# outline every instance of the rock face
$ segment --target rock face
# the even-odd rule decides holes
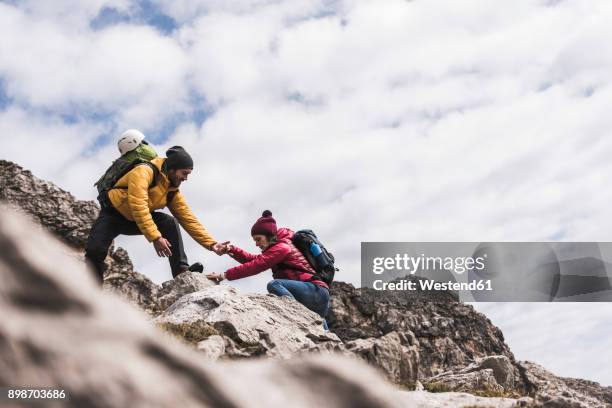
[[[458,370],[442,373],[427,379],[425,383],[427,388],[434,388],[438,387],[451,391],[465,391],[487,394],[507,394],[524,395],[533,390],[521,388],[525,383],[520,371],[507,356],[491,356],[481,358],[465,367]],[[529,386],[532,386],[531,382],[528,382]]]
[[[31,172],[11,162],[0,160],[0,201],[3,200],[14,208],[27,213],[57,237],[72,246],[78,248],[84,248],[91,226],[99,211],[98,205],[92,201],[78,201],[69,193],[59,188],[52,183],[34,177]]]
[[[57,238],[69,245],[76,252],[82,254],[92,225],[99,212],[99,207],[96,202],[76,200],[71,194],[59,188],[53,184],[33,176],[31,172],[11,162],[0,160],[0,201],[12,208],[20,212],[26,213]],[[144,310],[153,315],[160,313],[160,308],[157,302],[157,293],[160,287],[141,274],[134,271],[133,266],[126,252],[120,248],[116,250],[110,249],[110,255],[106,261],[108,267],[104,284],[105,288],[121,293]]]
[[[160,310],[161,311],[168,309],[169,307],[183,296],[192,293],[215,286],[215,284],[200,273],[185,272],[179,275],[174,279],[163,283],[161,288],[158,292],[158,302]]]
[[[346,346],[348,350],[367,361],[377,368],[393,383],[404,386],[409,389],[414,389],[418,376],[419,359],[418,344],[411,333],[406,334],[393,331],[383,336],[377,338],[373,337],[365,339],[358,339],[346,342]]]
[[[441,293],[440,298],[432,301],[431,297],[418,292],[382,292],[367,288],[356,289],[352,285],[336,281],[332,287],[332,306],[328,321],[331,329],[345,342],[367,338],[379,338],[392,332],[405,333],[402,344],[407,347],[417,347],[419,355],[418,378],[427,378],[452,368],[466,366],[478,358],[491,355],[504,355],[514,363],[514,356],[504,341],[503,334],[483,315],[475,311],[472,306],[458,302],[452,295]]]
[[[0,319],[0,382],[12,381],[1,373],[22,372],[14,381],[38,381],[42,384],[73,384],[80,406],[149,406],[152,400],[138,395],[148,387],[157,387],[158,381],[167,381],[168,386],[156,388],[156,392],[190,389],[173,404],[183,406],[207,405],[256,406],[261,402],[277,405],[286,400],[291,405],[393,406],[399,401],[408,406],[508,406],[509,402],[528,406],[557,407],[565,406],[588,407],[611,406],[611,389],[589,381],[558,378],[535,364],[516,362],[501,333],[484,315],[461,303],[450,293],[441,293],[434,299],[416,292],[383,293],[336,281],[332,286],[332,306],[328,321],[332,333],[323,331],[319,317],[295,301],[257,294],[241,294],[225,284],[216,286],[199,273],[186,273],[159,286],[135,270],[126,251],[120,248],[110,250],[104,286],[106,294],[100,295],[82,261],[84,244],[99,207],[95,202],[76,201],[73,196],[10,162],[0,161],[0,201],[31,216],[40,227],[27,224],[10,227],[6,209],[1,211],[0,274],[0,310],[15,314],[12,319]],[[301,394],[296,402],[288,394],[273,400],[243,398],[246,388],[262,395],[258,382],[251,383],[250,375],[293,389],[296,377],[311,382],[322,374],[321,387],[340,386],[364,398],[339,397],[331,402]],[[454,391],[433,394],[425,392],[395,394],[391,402],[372,391],[350,376],[352,370],[362,370],[362,366],[329,356],[331,352],[352,356],[367,362],[391,382],[411,391],[423,383],[429,391]],[[224,360],[260,356],[270,357],[271,362],[240,366],[240,375],[228,368],[223,387],[210,379],[192,359]],[[191,344],[189,356],[163,343],[155,325]],[[45,229],[66,244],[41,251],[36,239]],[[150,321],[123,305],[112,308],[114,292],[146,312]],[[293,364],[295,355],[325,353],[326,358]],[[480,398],[456,391],[489,396],[531,396],[521,399]],[[95,394],[118,389],[122,390],[116,399]],[[222,391],[236,389],[237,399],[226,398]],[[37,259],[29,258],[25,249],[36,246]],[[369,371],[364,380],[379,384],[380,380]],[[155,395],[155,406],[164,406],[169,400]],[[98,369],[110,372],[97,381],[93,378]],[[98,387],[90,401],[86,398],[91,387]],[[112,359],[115,354],[135,366]],[[40,253],[53,260],[41,263]],[[46,339],[37,329],[51,334]],[[26,243],[20,236],[33,236]],[[130,399],[129,387],[137,397]],[[130,378],[144,373],[144,379]],[[77,343],[83,350],[69,346]],[[242,378],[246,384],[235,385]],[[62,265],[56,271],[51,265]]]
[[[160,313],[162,309],[160,302],[160,296],[161,288],[144,275],[135,271],[127,252],[123,248],[119,248],[111,252],[106,261],[107,269],[103,285],[105,289],[119,294],[138,306],[150,315],[154,316]]]
[[[69,256],[59,243],[39,231],[21,217],[3,206],[0,216],[0,308],[0,387],[58,387],[66,391],[70,399],[60,405],[71,407],[246,407],[290,406],[295,407],[329,407],[338,406],[399,407],[403,405],[395,391],[364,364],[351,359],[329,356],[280,362],[273,360],[211,365],[197,352],[163,335],[142,313],[111,294],[100,291],[82,263]],[[404,401],[410,396],[401,396]]]
[[[538,365],[531,362],[520,362],[520,366],[524,371],[528,379],[533,385],[535,389],[535,398],[537,406],[556,408],[563,408],[567,407],[576,408],[599,407],[612,407],[612,387],[602,387],[598,383],[581,379],[565,378],[556,376]]]
[[[156,322],[169,331],[179,334],[192,342],[199,343],[213,335],[220,335],[224,341],[225,357],[229,358],[262,356],[288,358],[303,352],[342,350],[342,343],[336,335],[325,331],[320,317],[294,300],[270,295],[255,294],[241,295],[234,288],[223,285],[216,285],[182,297],[157,318]]]

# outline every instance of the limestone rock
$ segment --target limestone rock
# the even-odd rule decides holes
[[[595,382],[586,380],[559,377],[551,373],[542,367],[534,363],[525,361],[518,363],[528,380],[532,383],[535,390],[535,399],[537,407],[555,408],[577,408],[612,407],[612,387],[603,387],[599,384]]]
[[[418,346],[413,336],[409,336],[404,333],[392,332],[377,338],[359,339],[353,340],[346,343],[347,350],[366,360],[374,366],[379,368],[384,375],[393,383],[406,386],[410,389],[415,388],[417,380],[419,361]]]
[[[126,250],[119,248],[107,258],[107,270],[105,274],[104,285],[105,289],[119,294],[152,316],[158,315],[162,309],[158,300],[160,287],[145,276],[135,271]]]
[[[37,178],[30,172],[11,162],[0,160],[0,201],[4,201],[10,204],[12,208],[30,215],[49,231],[69,245],[80,248],[84,247],[92,224],[98,214],[99,210],[97,203],[90,201],[84,201],[76,200],[70,193],[63,190],[51,183]]]
[[[511,398],[503,398],[497,397],[491,398],[475,396],[467,393],[453,392],[435,393],[431,393],[423,391],[414,391],[410,392],[402,392],[400,395],[406,407],[417,408],[456,408],[460,407],[505,408],[529,407],[532,402],[529,398],[523,400],[519,400]]]
[[[0,213],[0,290],[0,387],[23,386],[56,387],[67,391],[70,400],[48,406],[85,407],[253,407],[398,407],[403,406],[395,390],[388,386],[372,369],[357,361],[335,356],[324,356],[284,361],[271,360],[210,364],[196,351],[162,334],[144,314],[112,294],[100,291],[82,263],[67,255],[59,243],[46,234],[42,234],[22,217],[2,206]]]
[[[599,407],[612,405],[611,389],[590,381],[557,377],[535,364],[517,362],[504,341],[503,334],[484,316],[449,293],[440,293],[434,297],[417,292],[384,293],[339,282],[332,284],[332,309],[328,318],[332,333],[322,331],[320,318],[295,301],[260,295],[241,295],[225,285],[214,286],[202,275],[188,273],[159,286],[135,270],[126,252],[120,248],[110,251],[104,289],[116,293],[153,317],[162,314],[158,324],[192,344],[191,352],[165,338],[145,316],[127,306],[110,293],[100,294],[83,262],[83,250],[90,228],[100,209],[95,201],[77,201],[72,195],[11,162],[0,160],[0,201],[36,220],[37,228],[3,209],[0,213],[0,300],[0,384],[69,384],[75,393],[75,406],[256,406],[260,405],[323,406],[392,406],[398,401],[407,406],[444,406],[481,405],[463,394],[400,393],[390,403],[368,384],[382,384],[376,376],[356,374],[364,366],[330,357],[298,363],[271,363],[215,368],[214,377],[196,361],[242,357],[269,356],[284,359],[298,354],[334,350],[355,356],[380,369],[391,381],[409,388],[436,377],[448,387],[476,392],[502,390],[534,397],[516,400],[522,405]],[[327,379],[319,385],[330,394],[310,396],[303,384],[321,375]],[[292,392],[280,388],[277,393],[262,390],[271,383],[286,385]],[[42,231],[48,231],[69,246],[55,244]],[[334,400],[332,386],[347,390]],[[244,389],[252,389],[258,395],[251,400]],[[152,395],[145,395],[149,388],[155,389]],[[242,371],[252,372],[256,381]]]
[[[198,291],[215,285],[213,282],[206,278],[204,274],[200,273],[187,271],[179,275],[174,279],[164,282],[158,293],[158,302],[161,311],[165,310],[184,295]]]
[[[491,369],[482,369],[484,370],[456,373],[446,373],[433,377],[425,382],[425,388],[430,391],[441,392],[447,392],[451,391],[458,392],[468,392],[473,394],[484,393],[488,393],[494,395],[502,395],[504,392],[504,388],[498,384]]]
[[[11,162],[0,160],[0,200],[13,209],[26,214],[57,238],[69,245],[83,259],[83,253],[90,229],[99,212],[98,202],[76,200],[72,195],[49,182],[37,178],[30,172]],[[108,268],[105,278],[105,289],[121,294],[152,315],[160,313],[157,297],[159,286],[143,275],[135,271],[126,251],[120,248],[115,251],[111,248],[110,255],[106,260]],[[88,270],[83,273],[90,274],[94,273]]]
[[[419,292],[382,292],[367,288],[356,289],[352,285],[341,282],[335,282],[332,286],[332,305],[328,321],[331,330],[346,342],[361,338],[377,338],[394,331],[400,333],[413,333],[417,340],[419,357],[418,378],[427,378],[454,369],[467,366],[478,358],[494,355],[504,355],[513,363],[515,358],[504,341],[503,333],[482,314],[474,310],[472,306],[458,302],[450,293],[441,293],[434,299]]]
[[[439,374],[426,380],[426,384],[431,388],[441,388],[451,391],[455,391],[504,395],[523,395],[528,394],[530,390],[523,387],[524,383],[519,370],[507,356],[489,356],[488,357],[480,358],[475,362],[463,368]]]
[[[225,345],[225,341],[223,337],[218,335],[212,335],[204,340],[200,341],[197,345],[197,350],[203,353],[205,357],[211,360],[216,360],[224,356],[226,352]]]
[[[263,356],[286,358],[307,351],[339,350],[343,347],[340,340],[335,334],[325,331],[322,326],[322,319],[315,313],[309,310],[293,299],[260,294],[240,294],[232,287],[224,285],[215,285],[184,296],[177,301],[156,319],[157,323],[168,331],[181,335],[191,342],[198,343],[214,334],[221,335],[226,341],[226,357],[240,357]],[[194,333],[200,336],[193,337]]]

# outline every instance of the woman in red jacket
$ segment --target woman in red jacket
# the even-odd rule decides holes
[[[329,307],[329,289],[327,284],[320,280],[316,279],[314,270],[303,255],[291,242],[294,232],[287,228],[281,228],[277,229],[276,222],[269,210],[265,210],[262,215],[251,228],[251,234],[256,244],[262,251],[260,255],[255,255],[233,245],[226,245],[226,252],[233,258],[242,264],[220,274],[216,273],[207,274],[208,278],[218,282],[225,279],[234,280],[254,275],[271,268],[274,279],[268,283],[267,288],[268,292],[280,296],[288,296],[298,301],[311,310],[323,317],[323,326],[327,329],[325,318]]]

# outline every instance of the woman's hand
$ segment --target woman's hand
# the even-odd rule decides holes
[[[212,249],[216,254],[220,256],[226,254],[231,251],[233,247],[230,243],[230,241],[226,241],[222,243],[217,243],[213,245]]]
[[[219,283],[225,279],[225,274],[223,273],[215,273],[213,272],[205,275],[208,279],[213,281],[218,284]]]

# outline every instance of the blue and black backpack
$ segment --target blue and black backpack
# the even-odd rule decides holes
[[[312,279],[315,280],[320,280],[330,285],[334,278],[335,272],[340,270],[334,266],[335,259],[333,254],[329,252],[321,242],[313,231],[308,229],[296,231],[292,238],[292,242],[295,246],[304,256],[316,272]]]

